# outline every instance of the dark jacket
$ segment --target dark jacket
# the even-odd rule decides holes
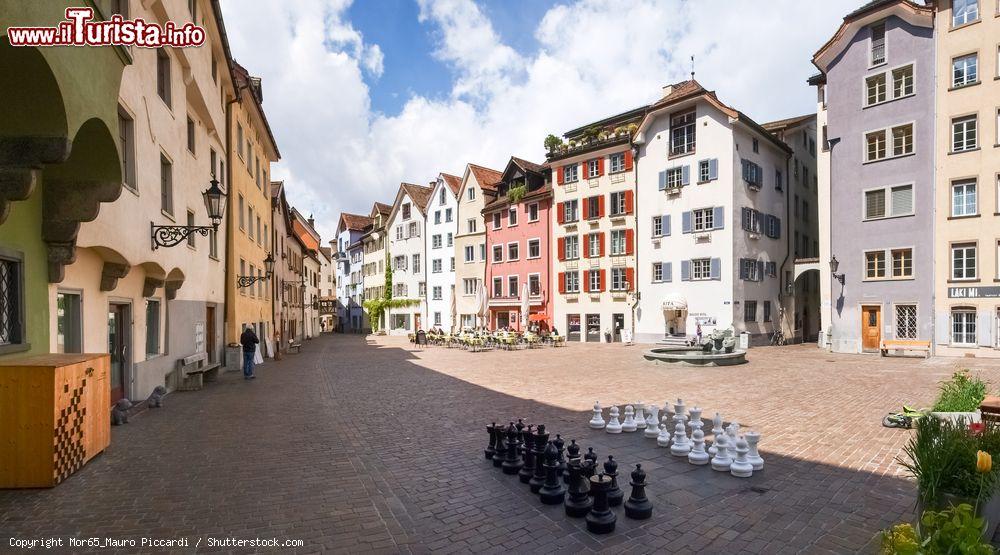
[[[241,335],[240,342],[242,346],[243,352],[255,352],[256,346],[259,342],[259,340],[252,328],[246,328]]]

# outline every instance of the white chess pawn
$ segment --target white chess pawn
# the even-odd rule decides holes
[[[753,466],[747,459],[748,448],[747,443],[743,436],[739,436],[737,440],[735,449],[737,456],[731,463],[730,469],[733,476],[744,478],[752,476],[753,472]]]
[[[625,418],[623,424],[622,422],[621,431],[626,433],[635,432],[637,429],[635,420],[634,415],[634,408],[630,405],[626,405],[625,410]]]
[[[645,405],[638,401],[635,405],[635,424],[637,429],[646,429]]]
[[[687,437],[684,423],[679,421],[675,425],[675,430],[673,442],[671,446],[671,454],[675,456],[687,456],[691,449],[691,446]]]
[[[646,417],[646,425],[644,433],[644,437],[649,438],[657,438],[659,434],[659,421],[658,414],[659,408],[652,404],[650,406],[650,410]]]
[[[666,424],[662,422],[659,427],[659,432],[657,438],[657,445],[661,447],[668,447],[670,444],[670,437],[671,437]]]
[[[748,462],[751,464],[754,471],[759,471],[763,469],[764,465],[764,459],[759,455],[758,448],[758,444],[761,436],[759,432],[751,431],[746,433],[744,437],[748,445],[749,452],[747,458]]]
[[[714,470],[725,472],[730,470],[732,459],[728,457],[727,434],[721,434],[716,437],[716,444],[712,447],[717,447],[717,451],[711,460],[711,465]]]
[[[661,417],[669,416],[673,416],[671,414],[671,410],[672,408],[669,402],[670,401],[665,401],[663,408],[661,410]]]
[[[688,455],[688,462],[697,465],[704,465],[709,462],[710,456],[705,450],[704,434],[701,428],[699,426],[692,434],[692,447],[690,452]]]
[[[605,428],[607,433],[617,434],[622,432],[622,426],[619,420],[619,410],[617,406],[612,406],[609,411],[609,419]]]
[[[736,455],[736,440],[739,435],[740,425],[736,422],[732,422],[727,428],[726,433],[727,437],[726,440],[726,444],[729,450],[728,455],[730,459],[735,459]]]
[[[601,429],[605,427],[605,422],[602,415],[602,409],[600,405],[596,400],[593,409],[593,416],[589,423],[590,428],[597,429]]]

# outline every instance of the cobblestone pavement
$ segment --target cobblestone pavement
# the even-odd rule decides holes
[[[642,347],[583,345],[527,351],[473,353],[436,347],[414,350],[403,338],[327,336],[305,343],[301,353],[259,367],[259,379],[248,382],[231,372],[199,392],[169,394],[162,409],[149,410],[113,432],[112,446],[63,484],[50,490],[0,491],[0,550],[8,550],[8,538],[67,537],[184,538],[203,551],[234,549],[208,546],[209,538],[303,540],[298,552],[566,552],[836,553],[871,551],[877,531],[911,515],[916,490],[894,461],[910,432],[881,428],[880,417],[904,403],[926,405],[934,398],[936,382],[961,366],[976,369],[994,383],[1000,383],[1000,363],[975,359],[881,359],[870,356],[832,355],[808,346],[753,349],[750,364],[727,368],[676,368],[642,361]],[[544,506],[516,478],[504,475],[483,459],[486,423],[521,418],[596,450],[602,460],[612,453],[621,464],[623,490],[633,464],[642,462],[655,515],[648,521],[629,521],[619,507],[617,531],[604,537],[588,534],[583,521],[566,517],[561,506]],[[716,413],[762,433],[761,450],[767,466],[749,480],[689,465],[638,434],[612,435],[586,427],[595,398],[604,405],[677,399],[702,406],[706,420]]]

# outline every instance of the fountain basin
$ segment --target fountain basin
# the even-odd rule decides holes
[[[731,353],[721,352],[712,352],[706,353],[699,348],[676,346],[678,347],[661,347],[648,350],[643,353],[644,359],[656,362],[690,366],[727,366],[747,363],[745,350],[735,350]]]

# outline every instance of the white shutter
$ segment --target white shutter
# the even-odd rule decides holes
[[[891,213],[893,216],[909,214],[913,212],[913,192],[912,185],[905,185],[891,188]]]

